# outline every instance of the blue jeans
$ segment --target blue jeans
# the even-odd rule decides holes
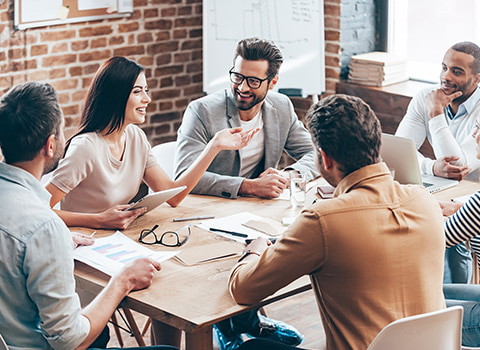
[[[467,346],[476,347],[480,346],[480,285],[470,284],[444,284],[443,289],[446,301],[448,307],[458,305],[463,307],[464,311],[462,329],[462,345]]]
[[[266,350],[264,349],[273,350],[290,350],[294,349],[299,350],[303,350],[297,347],[291,346],[274,341],[265,339],[256,338],[247,341],[240,346],[237,350]]]
[[[452,247],[446,249],[445,254],[445,258],[444,263],[445,267],[444,271],[444,283],[448,284],[451,283],[469,283],[471,279],[472,275],[472,256],[470,251],[466,247],[464,241]]]
[[[215,324],[225,337],[232,338],[239,335],[243,333],[248,333],[252,331],[257,325],[260,320],[258,314],[258,309],[252,310],[219,322]]]

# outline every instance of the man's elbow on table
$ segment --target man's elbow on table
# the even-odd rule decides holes
[[[237,266],[230,276],[228,284],[229,290],[232,297],[238,304],[243,305],[250,305],[258,303],[262,298],[254,294],[256,288],[252,288],[252,285],[244,280],[242,278],[239,273],[239,266]]]

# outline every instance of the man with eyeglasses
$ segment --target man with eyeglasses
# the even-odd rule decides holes
[[[228,127],[241,127],[245,130],[256,128],[261,129],[252,139],[248,146],[239,151],[221,151],[191,193],[212,195],[234,199],[241,195],[255,196],[265,198],[274,198],[279,196],[288,185],[288,174],[277,169],[283,150],[297,162],[287,168],[307,175],[307,181],[319,175],[314,163],[314,152],[309,134],[297,117],[290,99],[286,96],[272,91],[279,79],[278,72],[283,60],[281,52],[273,42],[256,38],[240,40],[237,46],[233,67],[229,72],[231,83],[231,90],[226,89],[191,102],[185,112],[181,126],[178,132],[175,176],[182,174],[197,157],[216,131]]]
[[[237,46],[233,66],[229,72],[231,83],[231,90],[226,89],[199,99],[190,103],[183,117],[182,124],[178,132],[175,177],[180,176],[195,160],[216,131],[229,127],[241,127],[245,130],[256,128],[260,129],[247,146],[240,151],[223,151],[219,153],[192,192],[234,199],[242,195],[270,198],[278,197],[288,185],[288,173],[277,169],[283,151],[297,161],[286,169],[305,174],[308,181],[319,175],[315,165],[314,151],[309,133],[296,115],[291,101],[287,96],[272,91],[279,78],[278,73],[283,60],[281,52],[273,42],[257,38],[249,38],[240,41]],[[258,315],[257,311],[251,311],[221,322],[214,326],[214,332],[221,350],[235,349],[243,342],[241,334],[246,332],[249,336],[273,339],[289,345],[298,345],[304,337],[294,328],[281,322],[269,319]]]

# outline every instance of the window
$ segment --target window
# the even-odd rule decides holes
[[[408,75],[413,79],[435,82],[439,82],[442,59],[448,48],[457,42],[466,41],[471,41],[480,46],[480,5],[480,1],[476,0],[388,0],[388,52],[396,55],[408,57]]]

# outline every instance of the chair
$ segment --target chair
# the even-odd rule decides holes
[[[397,320],[391,323],[381,330],[369,346],[367,350],[402,350],[406,349],[413,350],[427,349],[446,350],[461,350],[463,308],[460,306],[455,306],[437,311],[408,317]]]
[[[176,148],[176,141],[172,141],[164,143],[156,145],[152,148],[152,152],[161,168],[162,168],[172,180],[174,176],[174,163]]]
[[[0,350],[9,350],[7,345],[4,340],[2,336],[0,334]]]

